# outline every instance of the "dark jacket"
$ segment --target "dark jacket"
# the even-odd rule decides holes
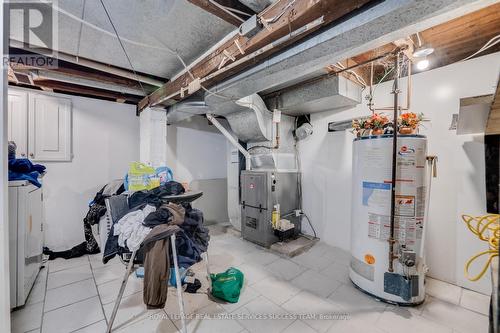
[[[180,205],[172,203],[168,203],[160,206],[160,208],[154,212],[149,214],[144,220],[143,225],[150,227],[153,227],[157,225],[167,223],[179,225],[184,223],[185,213],[185,209]]]

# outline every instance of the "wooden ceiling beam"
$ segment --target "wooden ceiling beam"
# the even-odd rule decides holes
[[[104,98],[112,100],[121,100],[128,101],[133,103],[137,103],[140,99],[139,97],[108,91],[93,88],[54,81],[46,80],[36,80],[33,86],[39,88],[43,90],[49,90],[63,92],[99,98]]]
[[[227,22],[237,27],[241,25],[243,21],[245,21],[248,16],[239,14],[235,12],[230,13],[222,8],[225,7],[231,8],[249,14],[249,17],[255,13],[251,9],[236,0],[187,0],[191,3],[218,17]]]
[[[119,87],[141,90],[141,86],[135,81],[127,79],[99,73],[76,70],[71,68],[60,67],[56,68],[45,68],[18,66],[14,66],[13,70],[14,74],[19,75],[27,75],[29,76],[32,72],[41,71],[41,73],[50,73],[59,74],[70,79],[81,80],[95,81],[97,83],[102,83],[112,85]],[[142,85],[144,86],[149,88],[149,85]],[[55,80],[53,77],[51,80]]]
[[[258,14],[259,21],[263,23],[264,27],[254,35],[249,38],[238,34],[224,43],[216,50],[191,66],[190,73],[185,72],[163,86],[142,100],[137,107],[139,112],[149,106],[154,106],[166,101],[172,104],[189,96],[201,88],[200,84],[207,88],[229,76],[235,74],[248,67],[255,64],[285,47],[324,26],[329,24],[371,1],[372,0],[354,0],[350,1],[332,0],[298,1],[292,2],[288,0],[279,0]],[[305,27],[308,27],[285,42],[276,47],[270,47],[273,42]],[[237,64],[228,71],[224,68],[233,63]],[[209,80],[204,78],[209,76]]]
[[[435,49],[434,53],[428,56],[430,63],[428,70],[448,65],[460,61],[479,50],[488,41],[493,37],[500,34],[500,3],[498,3],[469,14],[438,25],[420,32],[419,33],[424,44],[429,45]],[[400,42],[396,41],[375,49],[353,57],[350,59],[358,63],[362,63],[391,51],[395,49]],[[388,67],[392,67],[392,62],[388,64],[386,60],[380,60],[375,62],[374,69],[374,85],[378,80]],[[477,55],[476,57],[500,51],[500,44],[497,45]],[[358,73],[365,78],[362,72],[369,73],[370,67],[368,63],[367,65],[357,68]],[[389,75],[384,81],[391,80],[393,76]],[[417,42],[415,35],[413,35],[413,42]],[[414,74],[418,74],[417,70],[413,69]]]

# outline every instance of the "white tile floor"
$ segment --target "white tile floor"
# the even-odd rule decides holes
[[[423,305],[413,308],[391,306],[377,301],[353,287],[348,277],[349,254],[320,242],[308,252],[292,259],[280,257],[229,233],[221,233],[213,229],[209,252],[212,272],[220,272],[231,266],[238,267],[245,275],[245,285],[238,303],[234,304],[214,302],[206,295],[207,281],[204,274],[204,263],[197,264],[193,268],[203,285],[197,294],[184,294],[186,314],[193,315],[188,322],[188,332],[216,333],[263,332],[311,333],[318,332],[372,332],[377,333],[406,332],[425,332],[474,333],[487,332],[488,322],[487,318],[489,297],[433,279],[427,278],[428,297]],[[39,332],[46,333],[69,332],[105,332],[107,319],[111,313],[125,267],[116,259],[106,265],[100,263],[100,254],[75,259],[50,261],[40,273],[26,305],[12,313],[12,332]],[[162,310],[147,311],[143,303],[142,296],[142,280],[131,275],[114,326],[116,332],[177,332],[180,326],[177,298],[175,288],[170,288],[166,307]],[[340,314],[341,318],[312,319],[306,315],[311,314]],[[257,314],[263,315],[276,314],[283,315],[280,319],[271,318],[251,319],[247,317]],[[307,314],[297,320],[296,314]]]

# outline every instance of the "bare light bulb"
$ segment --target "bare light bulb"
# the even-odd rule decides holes
[[[421,71],[427,69],[429,67],[429,63],[430,64],[428,59],[423,59],[419,61],[418,61],[416,65],[417,69]]]

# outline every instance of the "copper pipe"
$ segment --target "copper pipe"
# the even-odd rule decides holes
[[[407,86],[407,90],[406,107],[400,107],[399,105],[399,111],[409,111],[410,109],[411,101],[412,81],[411,59],[408,58],[408,59],[410,63],[408,67],[408,76],[407,74],[408,79]],[[392,110],[394,106],[389,106],[391,107],[370,108],[371,112],[380,111],[385,111]]]

